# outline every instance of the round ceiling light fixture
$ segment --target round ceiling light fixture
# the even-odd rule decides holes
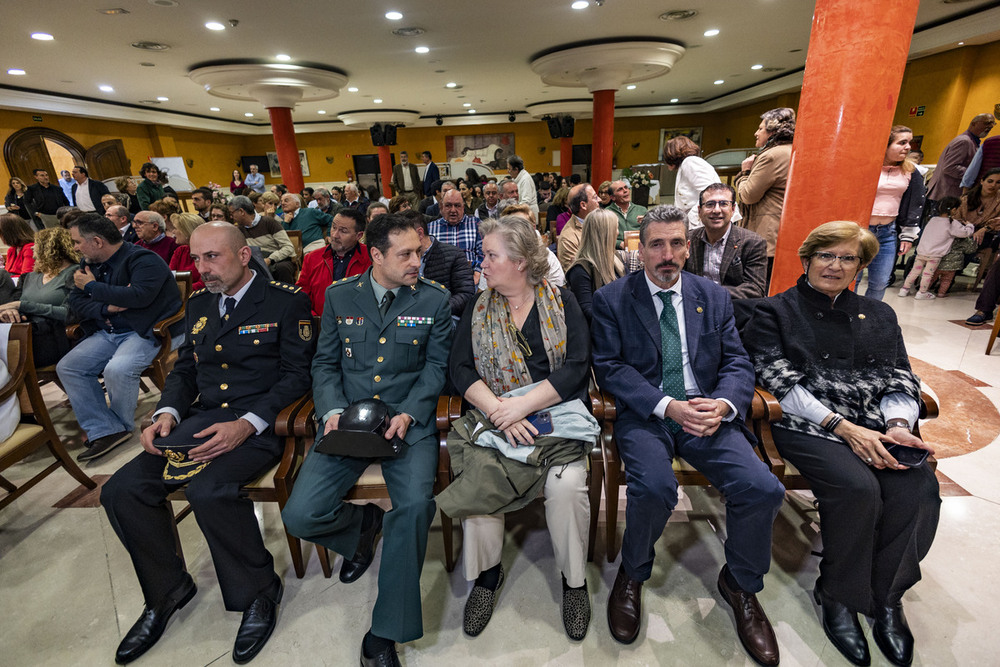
[[[138,49],[152,51],[164,51],[172,48],[168,45],[163,43],[148,41],[138,41],[131,43],[131,46]]]
[[[403,19],[403,14],[397,11],[389,11],[385,13],[385,18],[389,20],[393,20],[394,21]]]
[[[676,21],[687,20],[694,17],[699,13],[695,10],[676,10],[672,11],[666,12],[659,16],[659,19],[665,21]]]
[[[26,71],[22,69],[15,68],[7,69],[7,74],[14,76],[21,76],[26,75]]]
[[[31,38],[36,40],[43,41],[51,41],[55,39],[51,34],[39,32],[31,33]]]
[[[423,34],[427,31],[422,28],[414,26],[406,27],[393,30],[392,34],[403,37],[409,37],[418,36]]]
[[[226,27],[224,24],[217,22],[208,22],[204,24],[207,29],[214,31],[222,31],[226,29]]]

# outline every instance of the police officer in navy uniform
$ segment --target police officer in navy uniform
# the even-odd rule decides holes
[[[145,451],[121,468],[104,486],[101,498],[111,524],[131,556],[145,600],[144,613],[121,641],[115,661],[124,665],[146,652],[161,636],[171,615],[191,599],[197,590],[176,549],[171,508],[165,497],[184,482],[164,481],[165,457],[152,443],[155,437],[168,435],[175,427],[183,435],[186,420],[211,409],[228,409],[231,420],[217,421],[192,435],[209,440],[189,451],[189,460],[209,463],[188,480],[186,494],[211,551],[226,609],[244,613],[232,655],[237,664],[247,662],[258,653],[272,632],[283,587],[258,529],[251,500],[239,495],[239,488],[264,473],[279,460],[282,446],[272,427],[279,412],[310,389],[309,367],[313,346],[309,298],[294,286],[270,281],[248,268],[251,252],[238,228],[216,221],[201,226],[191,235],[191,254],[207,288],[191,294],[186,309],[187,337],[165,386],[152,425],[142,432],[141,443]]]
[[[396,412],[384,437],[401,436],[409,445],[398,458],[381,460],[381,467],[392,501],[392,510],[384,516],[385,538],[371,628],[362,641],[361,665],[399,665],[395,643],[415,640],[423,636],[419,579],[425,553],[428,531],[436,509],[432,489],[439,457],[435,420],[437,400],[444,385],[451,337],[451,313],[447,288],[420,277],[420,240],[409,219],[396,215],[382,215],[369,224],[365,235],[374,265],[363,274],[343,279],[328,288],[312,371],[316,412],[321,425],[319,436],[338,428],[341,411],[357,400],[375,397],[385,402]],[[340,573],[341,582],[350,583],[360,577],[371,563],[383,524],[383,512],[376,504],[356,505],[342,501],[371,461],[313,452],[307,456],[282,515],[289,532],[341,554],[345,560]]]

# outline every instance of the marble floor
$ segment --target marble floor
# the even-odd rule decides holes
[[[435,520],[422,577],[424,637],[401,648],[405,665],[752,665],[737,639],[730,613],[717,594],[715,579],[723,563],[724,507],[719,495],[708,489],[687,488],[658,545],[658,559],[643,598],[645,615],[639,640],[627,647],[612,640],[605,619],[605,603],[619,563],[607,563],[602,537],[597,538],[597,558],[587,572],[594,613],[588,636],[581,642],[568,641],[561,626],[559,581],[539,502],[509,518],[503,561],[509,574],[490,627],[476,640],[462,634],[462,607],[470,586],[459,573],[445,571],[440,524]],[[1000,597],[995,558],[1000,551],[1000,438],[1000,349],[985,357],[989,326],[974,330],[955,323],[973,313],[974,296],[962,286],[946,299],[919,302],[887,293],[886,301],[899,313],[909,353],[926,386],[942,405],[942,417],[923,426],[925,439],[939,445],[939,471],[947,480],[941,522],[934,546],[923,564],[923,580],[905,598],[907,615],[918,641],[915,665],[997,665],[1000,645],[992,603]],[[115,646],[142,610],[142,599],[129,559],[98,507],[53,507],[79,487],[59,470],[0,514],[0,665],[112,665]],[[277,630],[255,665],[355,665],[376,592],[377,559],[370,572],[351,586],[323,577],[312,547],[307,547],[308,571],[302,580],[294,576],[276,508],[258,506],[261,525],[286,587]],[[760,598],[776,629],[784,665],[848,665],[824,636],[810,594],[817,572],[817,517],[808,494],[791,492],[775,524],[772,568]],[[210,556],[195,521],[183,521],[179,530],[188,566],[199,586],[198,596],[172,620],[164,637],[138,665],[227,665],[240,616],[224,611]],[[48,386],[46,399],[73,455],[82,444],[63,394]],[[109,475],[139,451],[135,440],[86,468],[91,475]],[[25,478],[44,465],[41,455],[9,471],[12,479]],[[156,402],[156,392],[141,397],[140,415]],[[889,665],[871,642],[874,665]]]

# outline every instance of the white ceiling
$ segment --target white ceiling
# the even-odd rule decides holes
[[[720,109],[798,88],[805,61],[814,3],[803,0],[608,0],[577,11],[570,8],[571,0],[512,0],[489,4],[473,0],[371,0],[359,2],[299,0],[281,3],[243,0],[33,0],[7,9],[0,30],[0,106],[243,133],[270,133],[260,104],[214,98],[187,77],[192,66],[214,60],[255,58],[272,61],[277,54],[288,54],[295,61],[341,69],[358,92],[343,90],[338,98],[297,104],[293,116],[299,132],[342,129],[336,114],[347,111],[407,108],[424,116],[412,125],[431,125],[440,113],[448,125],[499,121],[515,110],[519,121],[531,120],[525,105],[589,96],[584,89],[548,87],[530,69],[530,61],[543,51],[578,42],[618,38],[671,39],[687,49],[669,74],[618,92],[616,115],[654,115]],[[910,58],[953,48],[1000,39],[1000,2],[993,0],[924,0],[920,5]],[[660,14],[677,9],[696,9],[697,17],[682,21],[661,21]],[[130,46],[139,40],[170,44],[167,51],[148,52]],[[427,31],[418,37],[399,37],[391,31],[413,25]],[[216,33],[203,27],[208,20],[227,24],[233,18],[239,24]],[[49,32],[56,39],[43,42],[30,38],[32,32]],[[99,10],[121,6],[129,14],[104,15]],[[392,22],[383,15],[393,9],[405,18]],[[142,103],[160,96],[170,99],[154,106]],[[25,77],[6,74],[9,68],[25,69]],[[426,55],[413,52],[417,45],[430,47]],[[717,37],[702,36],[711,28],[721,31]],[[100,92],[102,83],[114,87],[114,93]],[[477,113],[471,117],[462,103],[470,103]],[[461,87],[447,90],[448,81]]]

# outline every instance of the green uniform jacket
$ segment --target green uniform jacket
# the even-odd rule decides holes
[[[333,409],[344,409],[354,401],[374,397],[383,400],[395,410],[409,415],[414,419],[405,438],[410,445],[434,433],[437,400],[444,386],[451,343],[452,324],[448,290],[437,283],[421,278],[414,287],[401,286],[384,319],[379,312],[372,289],[370,271],[335,282],[327,288],[320,335],[312,367],[316,415],[320,419]]]

